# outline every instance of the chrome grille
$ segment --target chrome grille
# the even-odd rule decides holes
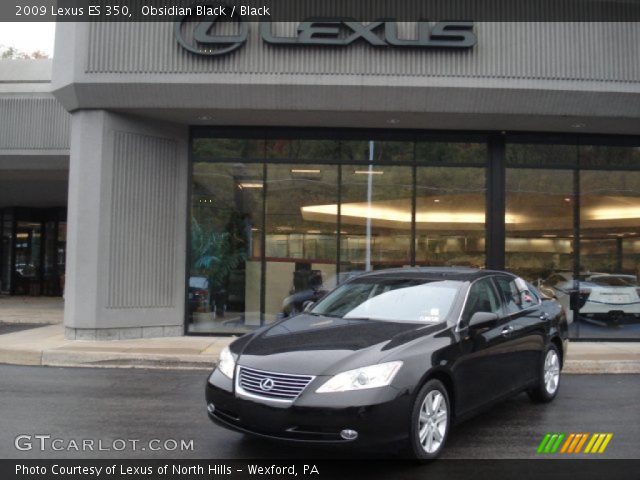
[[[296,399],[315,377],[307,375],[298,375],[263,371],[245,367],[239,366],[238,370],[237,381],[238,390],[240,394],[247,394],[278,401],[292,402]]]

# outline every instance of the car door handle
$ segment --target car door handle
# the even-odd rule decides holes
[[[513,326],[508,326],[502,329],[501,333],[502,336],[507,336],[511,334],[512,333],[514,329]]]

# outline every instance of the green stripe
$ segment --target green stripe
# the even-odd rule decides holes
[[[565,438],[565,434],[561,433],[562,434],[559,434],[558,438],[554,446],[553,447],[552,446],[551,453],[556,453],[561,444],[562,440]]]
[[[547,433],[544,437],[539,446],[537,450],[537,453],[543,453],[545,447],[547,443],[551,436],[551,434]]]
[[[553,434],[551,437],[544,450],[544,453],[551,453],[551,448],[553,445],[555,441],[558,436],[558,434]]]

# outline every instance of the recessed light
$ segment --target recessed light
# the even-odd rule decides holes
[[[569,203],[571,202],[571,198],[569,197],[565,197],[564,200],[564,202]]]
[[[574,123],[570,126],[573,128],[578,129],[586,127],[586,124],[584,123],[576,122],[578,123]]]
[[[400,120],[395,118],[392,118],[387,120],[387,123],[391,125],[396,125],[400,123]]]
[[[213,116],[209,115],[201,115],[196,118],[201,121],[209,121],[213,119]]]
[[[434,199],[434,203],[440,203],[440,199]]]

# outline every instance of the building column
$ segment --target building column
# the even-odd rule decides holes
[[[72,339],[116,339],[183,335],[184,331],[188,154],[188,127],[121,115],[99,110],[87,110],[72,113],[69,186],[67,255],[65,295],[65,337]]]

